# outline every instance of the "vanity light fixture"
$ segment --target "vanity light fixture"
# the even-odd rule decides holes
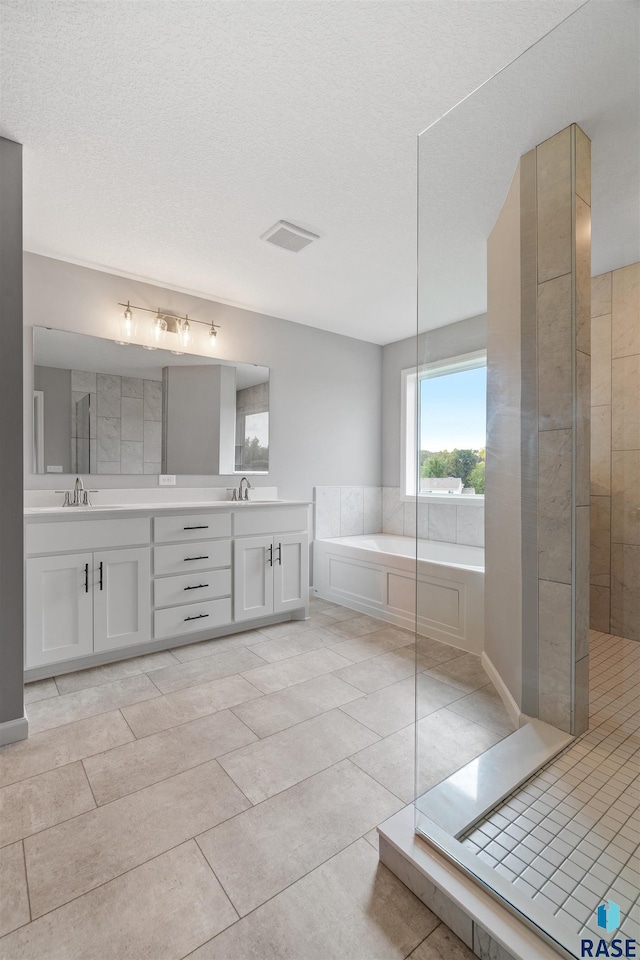
[[[127,302],[123,315],[120,321],[120,327],[121,339],[115,342],[119,345],[127,345],[131,343],[134,336],[136,327],[129,302]]]
[[[133,342],[136,330],[136,324],[134,319],[133,312],[138,310],[155,314],[151,322],[151,344],[143,344],[144,349],[153,350],[158,349],[165,341],[167,333],[177,334],[180,347],[187,348],[193,345],[193,334],[191,324],[196,323],[209,327],[209,342],[212,349],[216,347],[217,330],[221,328],[212,321],[203,321],[179,315],[169,314],[136,305],[131,305],[129,301],[117,304],[125,308],[123,317],[120,323],[122,338],[114,342],[124,345]],[[180,355],[184,354],[184,349],[171,350],[172,354]]]

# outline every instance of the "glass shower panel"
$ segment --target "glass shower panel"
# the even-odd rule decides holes
[[[577,848],[602,814],[590,799],[576,822],[561,796],[563,771],[579,761],[570,754],[573,735],[583,757],[594,728],[589,726],[589,502],[591,256],[594,274],[639,261],[640,251],[637,222],[639,117],[638,6],[615,1],[607,4],[587,3],[418,137],[418,265],[417,362],[403,377],[405,438],[403,496],[414,500],[416,515],[416,675],[415,830],[568,956],[580,956],[581,938],[599,938],[597,912],[603,898],[619,903],[624,885],[622,870],[598,891],[588,878],[599,871],[602,847]],[[579,865],[566,872],[564,860],[574,854]],[[630,907],[624,931],[637,924]]]

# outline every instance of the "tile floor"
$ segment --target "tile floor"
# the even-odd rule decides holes
[[[559,917],[570,934],[599,939],[601,935],[595,922],[595,910],[607,898],[619,904],[623,919],[618,937],[640,938],[640,704],[637,699],[640,680],[640,643],[592,632],[590,650],[590,728],[468,833],[462,844],[545,909]]]
[[[414,648],[412,634],[340,607],[313,599],[311,620],[281,624],[29,684],[26,689],[31,738],[0,750],[0,955],[6,960],[128,960],[183,958],[387,960],[473,960],[470,951],[378,861],[376,826],[413,799]],[[477,658],[425,638],[419,646],[420,738],[435,746],[421,780],[424,790],[508,733],[510,729]]]

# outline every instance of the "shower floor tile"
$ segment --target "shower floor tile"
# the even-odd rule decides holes
[[[640,643],[592,631],[590,657],[590,724],[588,730],[470,830],[460,842],[484,860],[493,859],[495,868],[535,902],[563,920],[564,925],[581,936],[600,938],[594,915],[602,900],[611,899],[620,906],[622,916],[621,935],[639,938],[640,902],[640,711],[637,694],[640,677]]]

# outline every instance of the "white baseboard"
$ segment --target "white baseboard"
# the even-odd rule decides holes
[[[528,718],[524,719],[524,714],[521,713],[520,709],[500,674],[488,656],[486,652],[482,651],[481,660],[482,665],[501,698],[511,721],[516,729],[522,726],[527,722]]]
[[[1,723],[0,724],[0,746],[5,745],[28,738],[28,720],[26,716]]]

